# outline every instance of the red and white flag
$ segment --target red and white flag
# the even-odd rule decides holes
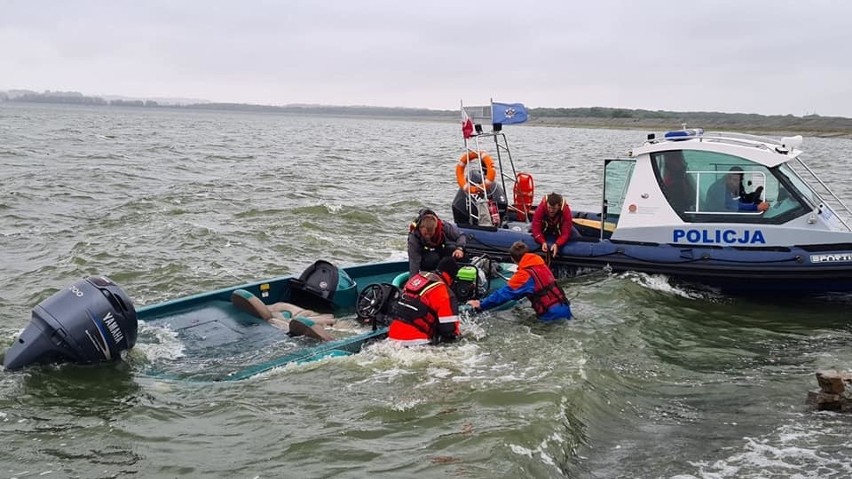
[[[466,112],[462,108],[461,114],[462,112],[462,129],[463,137],[466,139],[470,138],[474,136],[474,127],[473,123],[471,119]]]

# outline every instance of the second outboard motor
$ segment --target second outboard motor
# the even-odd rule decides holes
[[[136,311],[128,295],[105,275],[79,280],[38,304],[32,311],[32,319],[16,341],[5,353],[4,368],[12,370],[36,363],[71,362],[81,364],[90,364],[115,361],[120,359],[122,351],[132,348],[136,343],[138,326]]]

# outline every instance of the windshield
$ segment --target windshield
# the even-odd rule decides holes
[[[793,187],[809,205],[812,209],[822,202],[821,201],[818,194],[812,189],[808,185],[789,164],[785,163],[778,166],[778,172],[789,180]]]

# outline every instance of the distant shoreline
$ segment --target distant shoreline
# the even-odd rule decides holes
[[[529,120],[526,125],[554,127],[624,129],[662,131],[680,128],[682,124],[707,130],[740,132],[764,135],[782,135],[799,134],[806,136],[833,138],[852,138],[852,119],[839,117],[776,115],[706,112],[680,112],[637,110],[614,108],[593,107],[589,108],[529,108]],[[295,105],[280,106],[227,103],[162,104],[152,100],[106,100],[100,97],[87,96],[74,92],[52,92],[39,93],[27,91],[18,91],[18,95],[0,91],[0,102],[18,103],[57,104],[104,107],[121,107],[153,109],[202,110],[279,113],[301,115],[315,115],[441,121],[459,121],[458,111],[362,106]]]
[[[637,120],[633,121],[592,118],[549,118],[539,119],[533,118],[526,124],[538,126],[554,127],[646,130],[650,132],[668,131],[681,128],[683,123],[690,127],[699,127],[709,131],[727,131],[769,136],[780,136],[797,135],[827,138],[847,138],[852,139],[852,128],[841,126],[821,125],[817,126],[804,122],[799,124],[792,122],[782,126],[769,124],[729,123],[722,121],[692,121],[679,123],[674,123],[666,121]]]

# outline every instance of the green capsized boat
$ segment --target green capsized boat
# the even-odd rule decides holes
[[[212,381],[229,381],[245,379],[275,368],[357,353],[368,343],[386,338],[387,326],[383,321],[368,321],[376,316],[389,291],[388,285],[401,286],[408,277],[408,261],[383,262],[339,268],[320,259],[297,278],[292,276],[274,278],[193,295],[139,308],[137,312],[140,328],[140,343],[156,343],[160,341],[178,345],[180,353],[170,358],[150,358],[143,367],[144,374],[162,379]],[[352,323],[373,323],[342,330],[331,328],[335,340],[324,342],[305,337],[289,337],[287,332],[235,306],[231,299],[236,290],[247,291],[268,305],[277,302],[295,303],[302,307],[331,312],[338,318],[355,316],[360,321]],[[466,287],[459,300],[481,297],[489,291],[504,285],[506,277],[511,274],[510,266],[480,258],[460,270],[468,273],[464,281],[457,281],[459,287]]]

